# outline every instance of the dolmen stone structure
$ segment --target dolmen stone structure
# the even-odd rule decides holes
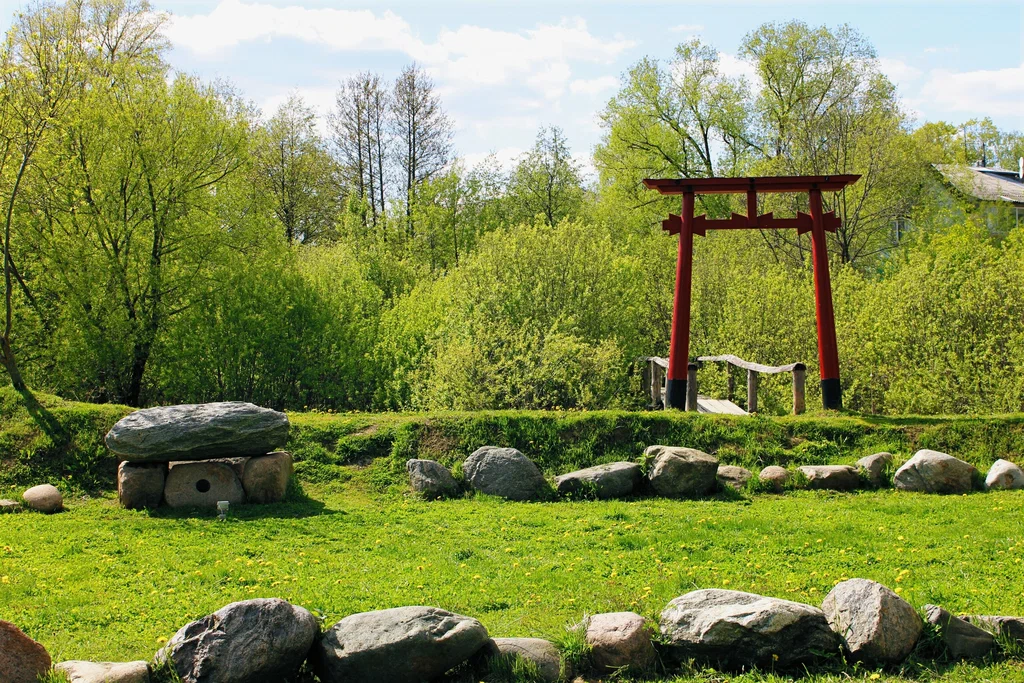
[[[171,507],[215,507],[220,500],[231,504],[276,502],[284,497],[292,470],[292,456],[279,448],[286,444],[290,423],[284,413],[243,402],[217,402],[152,408],[136,411],[117,422],[105,436],[107,448],[122,459],[118,471],[118,497],[124,507],[133,509],[154,508],[164,503]]]

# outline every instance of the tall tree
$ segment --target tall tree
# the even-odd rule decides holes
[[[396,139],[395,157],[403,179],[404,200],[406,207],[406,228],[409,238],[415,235],[413,212],[418,186],[446,167],[450,160],[452,152],[452,123],[443,111],[439,97],[434,90],[434,84],[427,74],[415,64],[403,69],[394,86],[392,109],[392,118]]]
[[[310,243],[328,241],[332,236],[340,209],[340,194],[337,188],[337,170],[333,158],[329,155],[317,130],[315,112],[297,95],[291,95],[259,132],[256,145],[255,168],[260,185],[273,197],[274,211],[283,228],[288,243]]]
[[[383,219],[386,209],[388,175],[387,167],[391,144],[389,121],[390,98],[380,76],[369,72],[363,72],[347,80],[336,94],[336,106],[329,118],[333,141],[340,164],[344,170],[347,182],[365,207],[363,223],[365,228],[385,228]]]
[[[543,215],[548,225],[555,225],[563,219],[576,217],[582,207],[584,195],[579,167],[572,157],[563,131],[557,127],[540,129],[533,148],[521,157],[509,177],[506,203],[513,220],[530,223],[537,215]]]
[[[78,92],[83,55],[82,5],[76,1],[61,5],[40,5],[28,13],[19,14],[8,33],[0,55],[0,183],[3,205],[3,235],[2,248],[5,315],[0,335],[0,360],[16,389],[25,390],[25,383],[14,354],[12,339],[14,330],[13,299],[15,279],[28,298],[32,296],[14,261],[12,237],[17,206],[24,191],[29,170],[39,148],[58,127],[70,103]]]

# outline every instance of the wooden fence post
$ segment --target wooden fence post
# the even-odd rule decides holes
[[[792,371],[793,379],[793,414],[797,415],[805,413],[805,382],[806,366],[801,363],[797,363]]]
[[[697,375],[698,363],[689,363],[687,367],[687,388],[685,410],[687,411],[694,412],[698,410],[698,392]]]
[[[753,413],[757,412],[757,399],[758,383],[759,377],[756,371],[747,369],[747,413]]]

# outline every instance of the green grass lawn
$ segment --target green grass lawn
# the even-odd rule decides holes
[[[148,659],[182,624],[235,600],[280,596],[322,615],[328,625],[350,613],[413,604],[434,605],[480,619],[494,636],[557,637],[586,614],[630,609],[654,619],[669,600],[695,588],[724,586],[818,605],[833,585],[844,578],[865,577],[890,586],[917,607],[932,601],[957,613],[1024,614],[1024,491],[945,497],[883,491],[848,494],[797,492],[732,500],[511,503],[482,497],[427,503],[401,495],[373,493],[368,469],[347,468],[348,481],[305,485],[305,497],[277,505],[240,507],[223,523],[210,514],[194,517],[165,510],[151,514],[121,510],[113,498],[70,499],[65,513],[49,516],[27,513],[0,517],[0,614],[46,645],[55,659]],[[979,665],[930,665],[909,676],[955,681],[1024,681],[1024,664],[1006,660]],[[693,672],[680,680],[773,680],[770,675],[725,676],[711,672]],[[873,671],[848,668],[813,680],[872,679]]]

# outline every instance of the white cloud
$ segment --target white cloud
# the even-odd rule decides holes
[[[520,157],[527,151],[519,147],[505,147],[485,153],[471,153],[462,155],[461,159],[467,168],[472,168],[483,162],[493,156],[494,160],[503,171],[507,171],[511,170]]]
[[[669,28],[670,32],[679,33],[695,33],[703,31],[705,27],[703,24],[681,24]]]
[[[595,96],[603,92],[615,89],[619,84],[619,78],[612,76],[604,76],[591,79],[577,79],[572,81],[569,85],[569,89],[572,94],[577,94]]]
[[[264,118],[268,119],[274,115],[279,107],[293,94],[299,95],[307,106],[312,107],[317,114],[317,127],[322,135],[328,134],[327,121],[327,115],[335,106],[337,88],[327,87],[302,87],[283,89],[263,99],[259,105]]]
[[[719,52],[719,69],[722,74],[729,77],[745,77],[752,87],[756,87],[760,84],[760,79],[755,66],[751,63],[743,60],[729,53]]]
[[[1020,66],[994,70],[980,70],[964,72],[955,72],[943,69],[930,70],[928,81],[921,87],[921,95],[934,107],[953,112],[976,112],[991,116],[1016,116],[1024,121],[1024,62]]]
[[[910,65],[899,59],[894,58],[880,57],[877,61],[880,70],[892,81],[897,84],[903,84],[915,80],[921,76],[923,72],[919,69]]]

